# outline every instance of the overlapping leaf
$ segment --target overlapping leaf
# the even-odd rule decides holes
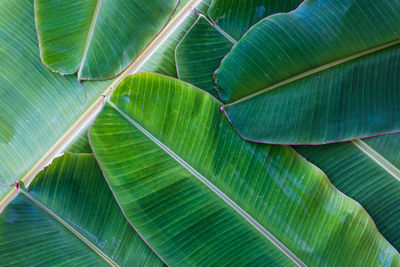
[[[232,41],[228,39],[217,30],[212,23],[203,16],[199,16],[195,23],[187,33],[183,39],[176,48],[176,53],[175,53],[178,77],[182,80],[186,81],[216,96],[217,96],[213,79],[213,73],[218,67],[223,57],[229,52],[233,45]]]
[[[30,186],[28,191],[23,191],[5,210],[0,216],[0,266],[21,265],[41,265],[52,266],[56,265],[83,266],[106,266],[110,264],[125,266],[162,266],[162,262],[143,241],[125,219],[108,186],[95,159],[92,155],[79,155],[67,153],[62,157],[54,160],[53,164],[38,176]]]
[[[302,1],[300,0],[286,0],[282,1],[278,0],[239,0],[235,1],[227,0],[213,0],[208,11],[208,15],[210,19],[231,36],[235,39],[238,40],[244,35],[249,28],[264,18],[277,13],[283,13],[291,11],[298,7]]]
[[[228,103],[224,108],[225,113],[234,126],[244,138],[257,142],[288,144],[314,144],[346,140],[400,130],[399,106],[400,58],[400,1],[384,0],[379,2],[371,0],[333,0],[319,1],[307,0],[298,9],[290,13],[271,16],[253,27],[224,60],[215,75],[221,97]]]
[[[252,25],[267,16],[279,12],[283,12],[290,11],[297,7],[301,2],[300,0],[282,1],[260,0],[244,0],[236,1],[214,0],[207,12],[203,11],[193,26],[187,33],[180,43],[176,48],[176,60],[178,75],[180,79],[191,83],[219,98],[217,91],[215,89],[213,74],[220,64],[222,59],[226,56],[233,46]]]
[[[203,0],[188,16],[178,27],[162,46],[157,49],[154,54],[150,57],[139,71],[140,72],[154,72],[167,75],[173,77],[178,77],[176,67],[177,69],[175,58],[175,50],[177,46],[182,39],[195,22],[197,18],[196,12],[203,12],[208,9],[210,0]],[[182,5],[182,2],[179,4]]]
[[[43,63],[51,69],[62,74],[72,74],[78,72],[78,79],[106,79],[114,77],[123,71],[161,30],[172,15],[180,0],[154,0],[150,1],[144,0],[133,1],[125,0],[91,0],[85,1],[65,0],[61,1],[45,0],[35,0],[35,16]]]
[[[40,61],[38,43],[35,29],[33,1],[29,0],[14,1],[10,0],[2,0],[0,4],[0,200],[10,188],[10,185],[21,179],[43,156],[70,127],[98,96],[103,92],[110,82],[90,82],[79,84],[75,77],[63,77],[47,70]]]
[[[336,190],[324,174],[301,158],[290,147],[255,144],[241,140],[218,110],[222,105],[209,95],[185,83],[159,75],[143,73],[126,78],[119,86],[90,130],[89,134],[93,150],[116,197],[130,222],[136,227],[146,241],[170,264],[222,264],[287,265],[288,258],[276,248],[282,249],[295,260],[311,265],[399,265],[399,255],[382,237],[365,211],[353,201]]]
[[[306,146],[296,147],[296,150],[303,154],[309,160],[325,171],[332,182],[337,188],[363,205],[368,212],[372,217],[378,228],[388,241],[398,250],[400,249],[400,155],[400,134],[387,135],[344,143],[319,146]]]

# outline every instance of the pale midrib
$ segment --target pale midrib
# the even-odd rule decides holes
[[[77,77],[79,78],[81,77],[81,73],[82,67],[85,61],[93,34],[94,30],[97,20],[101,5],[102,1],[103,0],[98,0],[96,6],[91,23],[90,30],[89,28],[88,36],[86,41],[82,58]]]
[[[198,14],[200,15],[198,16],[203,18],[212,26],[222,35],[228,40],[234,44],[235,45],[236,45],[238,41],[236,40],[231,36],[215,23],[212,21],[207,17],[202,14]]]
[[[219,189],[195,169],[155,137],[138,123],[121,110],[113,103],[111,101],[107,101],[110,105],[128,121],[162,149],[180,164],[190,172],[230,206],[250,223],[279,249],[298,266],[306,266],[300,259],[283,244],[273,235],[238,205]]]
[[[363,141],[359,139],[355,140],[353,140],[352,143],[368,156],[373,160],[381,167],[399,181],[400,181],[400,170],[396,167],[379,153]]]
[[[247,100],[258,96],[264,93],[286,85],[317,73],[334,67],[347,62],[357,59],[362,57],[393,46],[400,44],[400,40],[397,40],[392,42],[370,49],[357,54],[346,57],[319,67],[312,69],[303,73],[290,78],[253,93],[225,105],[224,104],[224,108],[240,103]]]
[[[70,231],[76,236],[83,242],[93,250],[108,263],[112,266],[120,266],[117,264],[103,252],[99,249],[82,235],[76,230],[61,218],[39,201],[37,200],[24,190],[19,191],[22,193],[36,205],[46,212]]]
[[[207,17],[200,13],[198,13],[198,17],[194,24],[190,27],[176,47],[174,53],[175,60],[176,64],[176,68],[178,79],[182,79],[180,77],[179,65],[178,62],[177,53],[178,49],[181,45],[188,35],[197,24],[198,22],[201,18],[205,19],[208,23],[222,35],[231,42],[235,45],[237,42],[236,40],[232,38],[229,34],[224,31]]]
[[[29,185],[38,173],[51,163],[54,158],[60,154],[63,150],[87,124],[93,120],[101,109],[105,98],[110,96],[114,88],[126,77],[138,71],[141,67],[150,57],[166,40],[191,12],[202,0],[191,0],[186,5],[170,22],[142,52],[126,69],[121,75],[117,77],[113,83],[104,91],[103,95],[96,99],[93,103],[67,131],[44,155],[25,175],[21,180],[24,184],[25,187],[29,187]],[[4,209],[18,194],[18,189],[14,186],[0,201],[0,214]]]

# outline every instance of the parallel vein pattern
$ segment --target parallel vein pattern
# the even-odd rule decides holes
[[[38,175],[29,188],[29,192],[21,194],[8,206],[0,216],[0,262],[1,266],[16,265],[29,265],[34,264],[51,266],[60,264],[90,266],[104,265],[139,266],[162,266],[162,262],[143,241],[125,219],[108,186],[95,159],[92,155],[66,153],[62,158],[55,159],[52,165]]]
[[[244,35],[249,28],[264,18],[277,13],[282,13],[291,11],[298,7],[303,0],[238,0],[234,1],[230,0],[213,0],[208,13],[209,18],[215,22],[220,27],[235,39],[238,40]]]
[[[222,99],[228,103],[224,108],[226,115],[244,138],[258,142],[286,144],[318,144],[352,139],[400,130],[399,106],[400,58],[400,32],[397,25],[400,25],[400,1],[344,0],[314,1],[308,0],[292,13],[275,15],[265,19],[251,29],[223,61],[220,68],[216,72],[216,82]]]
[[[206,187],[190,172],[142,132],[140,126],[220,190],[272,234],[306,265],[352,265],[399,264],[399,255],[382,237],[365,211],[353,201],[334,189],[324,174],[301,158],[291,148],[248,143],[239,138],[219,111],[221,104],[207,94],[189,85],[167,77],[144,73],[126,78],[116,90],[110,100],[128,116],[128,120],[108,103],[89,132],[93,150],[118,201],[130,221],[138,230],[149,244],[171,265],[187,263],[228,264],[287,264],[288,257],[283,254],[247,221],[228,205],[213,191]],[[249,248],[250,254],[241,254],[243,248]],[[140,127],[136,127],[129,120],[134,120]]]
[[[40,52],[44,64],[54,71],[66,74],[72,74],[78,71],[78,79],[109,79],[119,74],[129,65],[161,30],[172,15],[180,0],[155,0],[151,1],[141,0],[134,1],[124,0],[92,0],[86,1],[64,0],[62,2],[50,0],[35,0],[35,13],[36,23],[40,45]]]
[[[233,43],[224,36],[215,28],[213,24],[202,15],[200,15],[194,24],[190,29],[176,48],[175,53],[177,72],[179,79],[186,81],[210,93],[215,96],[218,96],[213,79],[213,73],[218,67],[222,59],[230,50],[233,46]]]
[[[325,172],[337,188],[363,205],[375,222],[379,230],[392,245],[398,250],[400,250],[400,170],[400,134],[391,134],[382,136],[345,143],[325,145],[323,146],[307,146],[295,147],[299,152]]]
[[[99,266],[110,266],[99,255],[56,220],[24,195],[20,194],[7,208],[0,216],[0,263],[2,266],[17,265],[28,265],[34,262],[39,265],[51,265],[58,264],[88,266],[98,265]]]
[[[52,146],[62,136],[109,84],[109,82],[89,82],[82,85],[77,82],[75,77],[63,77],[47,70],[40,61],[38,45],[34,21],[34,9],[32,0],[15,1],[11,0],[2,0],[0,4],[0,201],[7,190],[11,189],[10,185],[21,179],[43,156]]]
[[[178,75],[179,79],[186,81],[210,93],[219,99],[220,98],[216,90],[213,75],[215,71],[220,65],[222,60],[247,30],[257,22],[267,16],[279,12],[284,12],[292,10],[299,5],[301,1],[297,0],[286,1],[266,0],[245,0],[235,1],[213,0],[208,11],[199,11],[199,17],[196,22],[186,34],[182,40],[176,48],[175,55]]]

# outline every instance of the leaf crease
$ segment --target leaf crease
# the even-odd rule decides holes
[[[357,140],[350,141],[363,152],[376,162],[376,163],[384,169],[400,182],[400,170],[396,167],[379,153],[363,141],[361,139],[357,139]]]
[[[120,109],[113,103],[111,101],[107,100],[108,103],[129,122],[138,129],[168,154],[197,178],[210,189],[222,199],[235,210],[251,224],[268,239],[287,256],[296,264],[299,266],[306,266],[300,259],[283,244],[274,236],[252,217],[232,200],[213,184],[209,181],[201,174],[195,169],[181,158],[144,128]]]
[[[334,67],[350,61],[356,59],[360,58],[387,48],[400,44],[400,39],[392,42],[376,47],[370,49],[359,53],[354,55],[349,56],[310,70],[290,78],[285,80],[253,93],[227,104],[222,108],[225,108],[243,102],[247,100],[258,96],[264,93],[291,83],[307,77],[317,73]]]
[[[39,201],[37,200],[27,192],[24,190],[19,191],[22,193],[35,204],[54,218],[65,227],[69,230],[91,248],[108,263],[112,266],[119,266],[103,252],[83,236],[71,226],[61,218]]]

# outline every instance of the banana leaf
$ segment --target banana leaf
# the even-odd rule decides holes
[[[249,143],[239,137],[218,110],[223,105],[210,95],[186,83],[157,74],[140,73],[125,79],[117,88],[89,131],[89,137],[94,153],[117,200],[128,220],[138,231],[146,242],[170,265],[259,265],[286,266],[290,264],[306,265],[350,265],[367,266],[400,264],[400,255],[378,232],[372,220],[361,206],[335,189],[323,173],[303,159],[289,147]]]
[[[400,250],[400,155],[400,134],[392,134],[371,138],[363,139],[345,143],[324,145],[325,146],[296,146],[295,149],[323,170],[328,176],[332,182],[339,190],[359,202],[367,211],[371,215],[379,230],[392,245],[398,250]]]
[[[27,189],[22,189],[18,197],[11,202],[0,216],[0,266],[58,266],[62,265],[75,266],[107,266],[111,265],[130,266],[162,266],[163,262],[158,257],[145,243],[126,220],[111,192],[93,155],[77,154],[66,153],[62,158],[57,158],[45,171],[40,173]]]
[[[222,108],[228,118],[243,138],[256,142],[283,144],[317,144],[341,141],[399,131],[400,127],[399,96],[398,92],[400,79],[400,1],[386,0],[379,1],[369,0],[306,0],[299,8],[290,13],[273,15],[261,21],[251,29],[224,59],[215,74],[216,81],[221,98],[227,104]]]
[[[239,0],[235,1],[227,0],[213,0],[208,11],[208,17],[234,39],[239,40],[246,32],[249,28],[264,18],[277,13],[283,13],[292,11],[300,5],[302,1],[298,0]]]
[[[118,82],[126,73],[115,79],[106,81],[83,81],[79,83],[75,75],[62,76],[52,72],[44,67],[40,57],[45,49],[55,61],[57,53],[65,53],[69,48],[80,53],[77,44],[82,41],[74,34],[79,35],[86,31],[83,26],[78,32],[74,33],[73,29],[78,24],[84,22],[92,1],[49,1],[41,1],[23,0],[19,1],[3,0],[0,5],[0,140],[0,212],[9,200],[11,191],[15,193],[15,182],[23,180],[27,183],[62,150],[67,141],[83,127],[85,122],[89,121],[96,113],[95,105],[101,106],[102,100],[101,94],[111,91],[114,83]],[[62,30],[66,33],[50,43],[57,44],[55,54],[50,53],[42,42],[39,47],[36,27],[39,31],[51,31]],[[75,55],[72,51],[66,58],[60,56],[57,64],[66,65],[73,60]],[[177,4],[175,0],[161,2],[163,7]],[[121,1],[102,1],[102,5],[109,5],[121,3]],[[75,10],[76,14],[68,14],[67,10],[62,11],[62,7]],[[157,17],[153,22],[159,19],[161,14],[149,13],[148,19],[152,15]],[[183,1],[177,8],[182,9],[184,3],[190,3],[194,1]],[[72,15],[76,16],[75,23],[69,23]],[[112,63],[121,64],[116,57]],[[99,16],[108,15],[99,12]],[[134,42],[136,47],[141,42]],[[133,11],[127,8],[126,12]],[[35,24],[35,12],[37,16]],[[134,19],[131,15],[128,19]],[[153,3],[155,7],[159,4]]]
[[[196,22],[191,28],[176,48],[175,54],[178,74],[179,79],[186,81],[210,93],[219,99],[220,98],[215,88],[213,74],[220,64],[222,59],[226,56],[233,46],[251,26],[260,20],[274,13],[291,11],[302,2],[298,0],[285,1],[253,0],[230,1],[220,0],[214,0],[207,12],[203,10],[200,14]]]
[[[47,0],[35,0],[35,13],[36,25],[40,46],[40,53],[43,63],[53,71],[63,74],[72,74],[78,72],[78,79],[82,80],[93,79],[108,79],[117,76],[134,60],[147,45],[161,30],[170,18],[180,0],[154,0],[150,1],[144,0],[131,1],[127,0],[115,0],[111,1],[93,0],[82,1],[68,0],[59,1]]]
[[[157,49],[154,53],[145,63],[138,72],[155,72],[161,74],[167,75],[173,77],[178,77],[177,72],[177,68],[175,60],[175,49],[187,32],[192,26],[195,22],[197,18],[196,12],[203,12],[209,8],[210,0],[203,0],[197,5],[196,9],[191,12],[178,27],[166,41],[162,46]]]
[[[186,34],[182,40],[178,45],[175,53],[177,72],[179,79],[186,81],[212,94],[213,96],[218,97],[218,93],[215,89],[215,85],[213,79],[213,73],[218,67],[222,59],[231,49],[235,41],[226,38],[218,29],[214,27],[214,24],[202,15],[199,15],[195,23]]]
[[[39,57],[39,50],[35,28],[33,1],[29,0],[14,1],[10,0],[1,0],[0,5],[0,160],[0,200],[12,189],[11,185],[20,180],[50,149],[67,131],[113,81],[101,81],[78,83],[76,77],[58,75],[47,70],[42,64]]]

